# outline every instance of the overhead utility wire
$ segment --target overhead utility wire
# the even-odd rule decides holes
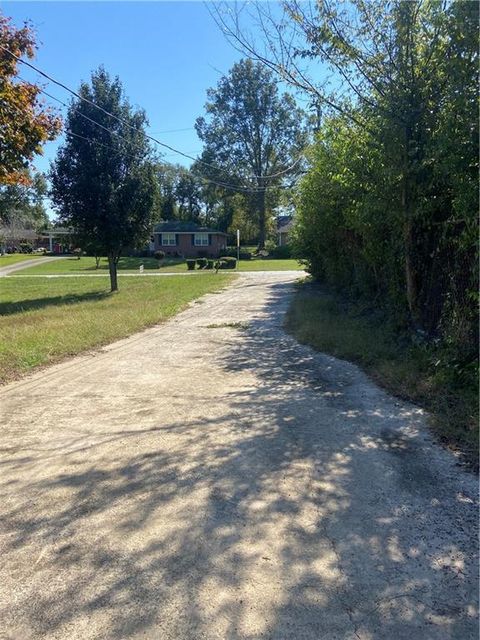
[[[240,191],[248,193],[257,192],[261,189],[253,187],[238,186],[221,181],[215,180],[201,176],[197,176],[192,174],[196,180],[211,184],[236,191]],[[130,145],[134,145],[133,141],[128,140],[116,132],[99,123],[85,114],[78,112],[79,115],[109,133],[116,136]],[[64,126],[65,133],[68,135],[72,135],[83,139],[98,145],[113,149],[112,145],[105,144],[93,139],[82,136],[73,132]],[[67,104],[58,98],[52,95],[43,89],[40,89],[41,92],[50,98],[56,101],[65,107],[68,108]],[[22,77],[16,76],[20,79],[26,82]],[[133,154],[126,154],[132,157],[134,157]],[[171,166],[174,167],[171,163],[167,163]],[[140,132],[140,130],[135,129],[135,131]]]
[[[0,48],[9,54],[19,62],[29,67],[50,81],[59,86],[81,100],[86,102],[95,108],[101,111],[107,115],[124,124],[137,132],[139,130],[128,122],[109,112],[89,99],[82,96],[66,85],[52,77],[31,63],[17,56],[7,48],[0,44]],[[203,165],[218,170],[224,170],[220,167],[203,161],[162,142],[150,135],[145,133],[146,137],[163,147],[168,149],[186,158]],[[260,176],[255,174],[246,177],[246,179],[269,179],[279,177],[291,171],[301,159],[299,157],[290,167],[277,173],[264,176]]]

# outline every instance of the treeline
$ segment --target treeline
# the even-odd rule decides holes
[[[464,363],[476,358],[478,338],[478,112],[478,2],[437,3],[397,2],[385,6],[383,12],[372,3],[356,3],[355,27],[351,14],[344,22],[336,12],[319,14],[310,32],[311,45],[327,55],[350,88],[349,96],[320,121],[316,141],[310,153],[310,170],[299,188],[296,239],[297,253],[305,259],[312,276],[386,310],[396,323],[428,338],[436,338],[454,351],[453,360]],[[359,45],[362,33],[367,46]]]

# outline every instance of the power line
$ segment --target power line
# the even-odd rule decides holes
[[[208,184],[212,184],[238,192],[253,193],[260,192],[259,188],[230,184],[224,181],[214,180],[203,176],[199,176],[192,172],[190,173],[194,180]],[[134,142],[123,137],[121,135],[99,123],[85,114],[78,112],[78,114],[90,122],[96,125],[109,133],[118,137],[131,146]],[[97,145],[116,150],[112,145],[106,144],[94,139],[83,136],[72,131],[68,128],[64,126],[65,135],[71,135]],[[40,92],[67,108],[67,104],[58,98],[52,95],[43,89],[39,89]],[[173,163],[167,162],[168,166],[178,172],[176,173],[181,173],[182,169],[178,169]],[[17,74],[17,77],[21,80],[28,83],[29,82]],[[133,154],[125,153],[131,157],[138,157]]]
[[[59,86],[81,100],[87,103],[123,124],[138,132],[138,129],[123,119],[109,112],[89,99],[82,96],[72,89],[63,83],[55,79],[34,65],[29,62],[24,60],[17,56],[7,48],[0,44],[0,48],[9,54],[19,62],[29,67],[50,81]],[[147,138],[165,148],[175,153],[193,161],[213,169],[223,171],[221,167],[203,161],[179,150],[161,141],[146,133],[143,133]],[[247,180],[268,179],[276,178],[289,172],[299,163],[300,157],[289,167],[272,175],[260,176],[255,174],[246,177]]]
[[[154,134],[162,134],[173,133],[189,131],[195,130],[195,128],[193,127],[189,127],[185,128],[175,129],[156,131],[152,131],[149,133]]]

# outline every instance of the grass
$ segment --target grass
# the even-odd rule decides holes
[[[27,260],[38,259],[36,258],[41,258],[43,254],[34,253],[30,254],[18,253],[13,254],[6,254],[0,257],[0,267],[8,266],[13,264]]]
[[[216,292],[232,279],[222,274],[206,274],[200,278],[175,277],[169,278],[125,278],[120,281],[120,291],[110,295],[108,278],[63,278],[53,279],[23,278],[3,278],[0,290],[0,382],[4,383],[18,378],[35,367],[52,363],[66,357],[106,344],[164,320],[179,312],[190,302],[208,292]]]
[[[475,468],[478,463],[478,378],[472,369],[459,374],[455,367],[438,367],[443,355],[436,346],[428,345],[414,345],[391,326],[372,313],[331,293],[327,293],[313,284],[300,284],[296,295],[287,315],[286,327],[300,342],[310,345],[316,349],[359,364],[374,380],[393,394],[418,404],[429,411],[433,430],[439,439],[459,452],[467,463]]]
[[[27,268],[20,273],[27,275],[67,274],[82,273],[100,273],[108,271],[108,264],[106,258],[102,258],[98,271],[95,267],[95,258],[86,256],[79,259],[71,257]],[[159,269],[157,260],[153,258],[137,258],[125,257],[120,259],[118,266],[120,271],[129,272],[138,272],[142,263],[145,271],[161,273],[183,273],[188,271],[185,261],[177,259],[163,260]],[[279,259],[258,258],[250,260],[241,260],[238,265],[238,271],[299,270],[303,268],[296,260],[290,259],[283,260]]]

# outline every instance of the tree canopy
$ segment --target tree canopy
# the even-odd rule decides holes
[[[60,149],[51,169],[51,196],[58,210],[60,222],[75,228],[79,244],[94,245],[108,256],[112,291],[117,289],[117,263],[122,253],[128,248],[133,248],[145,242],[151,233],[151,227],[154,220],[158,196],[151,151],[144,129],[147,122],[144,112],[134,110],[124,96],[119,78],[112,79],[104,69],[100,68],[92,74],[91,83],[82,83],[78,91],[82,99],[73,99],[66,119],[67,131],[66,140]]]
[[[61,121],[51,108],[47,107],[40,97],[41,88],[38,84],[22,81],[17,78],[19,62],[12,56],[33,58],[35,53],[35,38],[32,29],[27,25],[20,29],[16,29],[7,18],[0,13],[0,184],[28,183],[28,174],[26,170],[35,154],[41,153],[43,143],[56,137],[61,127]]]
[[[286,177],[299,172],[300,155],[307,141],[304,114],[296,105],[292,96],[286,93],[281,95],[272,73],[261,64],[245,59],[234,65],[227,76],[222,77],[217,86],[208,90],[208,100],[205,107],[206,116],[197,118],[196,130],[205,147],[197,167],[204,175],[238,188],[239,193],[249,193],[255,200],[255,212],[259,229],[259,246],[264,247],[268,217],[267,189],[278,187]]]

